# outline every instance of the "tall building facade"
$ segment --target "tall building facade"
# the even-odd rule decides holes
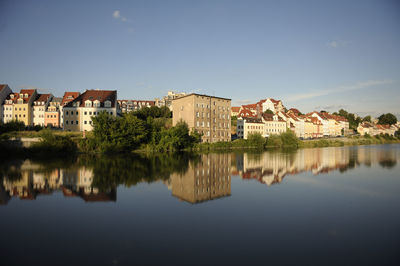
[[[37,90],[35,89],[23,89],[18,93],[12,94],[11,97],[13,100],[13,119],[19,121],[23,122],[26,126],[32,126],[33,124],[33,112],[32,108],[33,102],[36,98],[37,94]]]
[[[187,123],[190,131],[196,131],[202,134],[202,141],[207,142],[230,141],[231,137],[230,129],[231,121],[230,113],[231,111],[231,99],[198,94],[193,93],[173,100],[172,99],[173,122],[174,127],[178,122],[182,121]]]
[[[37,94],[36,98],[33,103],[33,111],[32,109],[33,115],[32,120],[34,125],[44,126],[45,124],[45,112],[49,103],[53,96],[54,95],[48,94]]]
[[[6,119],[6,112],[4,111],[8,111],[9,106],[7,105],[6,104],[6,100],[10,99],[9,98],[9,96],[12,92],[10,88],[7,84],[0,84],[0,121],[2,121],[4,123]],[[12,118],[12,105],[11,108],[11,117],[10,121]],[[8,119],[9,112],[7,112],[7,117]]]

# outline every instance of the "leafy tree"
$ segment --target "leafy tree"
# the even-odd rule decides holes
[[[272,110],[268,109],[263,113],[266,114],[274,114]]]
[[[388,124],[390,125],[395,124],[397,123],[397,119],[396,116],[390,113],[386,113],[388,114],[381,114],[383,115],[379,116],[378,121],[379,119],[378,124]]]
[[[362,121],[365,122],[371,122],[371,116],[369,115],[367,116],[365,116]]]
[[[250,144],[260,148],[263,148],[265,144],[265,138],[259,133],[250,133],[247,138],[247,140]]]

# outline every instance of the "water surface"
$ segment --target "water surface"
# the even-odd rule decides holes
[[[281,152],[247,153],[218,153],[202,155],[185,155],[142,157],[137,156],[111,157],[80,157],[67,160],[25,161],[17,160],[3,161],[0,167],[0,226],[2,230],[0,245],[0,265],[151,265],[155,264],[192,265],[247,265],[251,264],[332,265],[400,265],[400,259],[400,193],[400,145],[379,145],[371,146],[321,148]]]

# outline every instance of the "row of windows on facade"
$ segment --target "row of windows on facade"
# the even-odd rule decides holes
[[[196,124],[197,127],[210,127],[210,122],[207,122],[207,124],[203,121],[204,122],[197,121]],[[225,122],[223,123],[218,123],[218,128],[225,128],[229,129],[229,123],[225,123]],[[215,131],[216,127],[216,126],[214,126],[213,128]],[[216,122],[216,120],[213,121]],[[206,124],[208,126],[205,126]]]
[[[208,192],[206,193],[211,192],[213,193],[211,194],[216,194],[215,187],[214,190],[211,191],[211,188],[209,191],[209,188],[204,188],[200,190],[200,189],[195,190],[195,194],[199,195],[197,194]],[[220,190],[221,190],[221,187],[217,188]],[[225,189],[225,187],[222,188]]]
[[[198,185],[200,181],[198,180],[202,179],[202,183],[204,184],[205,182],[210,183],[210,178],[208,177],[206,182],[205,179],[206,178],[199,178],[200,173],[202,173],[203,176],[206,173],[203,168],[202,171],[198,170],[196,171],[197,175],[197,183]],[[220,175],[218,179],[218,177],[214,179],[213,178],[215,184],[215,180],[216,181],[222,182],[229,181],[229,176],[226,176],[226,179],[225,177]],[[210,169],[207,169],[207,175],[211,174],[210,173]],[[214,174],[215,176],[215,173]]]
[[[218,118],[223,119],[225,119],[225,116],[227,120],[228,119],[230,118],[229,114],[220,114],[219,113]],[[200,117],[200,112],[196,112],[196,117],[200,118],[198,117]],[[205,113],[203,111],[201,114],[202,119],[203,118],[205,117]],[[210,113],[207,112],[206,115],[207,113],[207,118],[210,118]],[[214,115],[216,114],[215,110],[213,111]]]
[[[85,115],[90,114],[88,115],[92,115],[92,114],[91,110],[90,112],[85,111],[84,114]],[[93,112],[93,115],[97,115],[101,113],[99,112]],[[65,111],[66,116],[69,115],[69,111]],[[70,115],[74,115],[74,111],[70,111]],[[111,115],[113,115],[113,112],[105,112],[108,113]],[[80,114],[78,113],[80,112],[76,111],[76,115]]]
[[[230,133],[228,132],[222,132],[224,131],[220,132],[218,131],[216,135],[215,131],[213,136],[214,138],[218,136],[217,135],[220,137],[223,136],[221,137],[225,136],[229,136]],[[200,129],[199,133],[202,134],[204,134],[206,136],[210,136],[210,131],[201,131]]]
[[[99,101],[95,101],[94,103],[93,101],[93,107],[100,107],[100,105],[101,105]],[[85,102],[85,107],[92,107],[92,102],[88,101]],[[104,103],[104,107],[111,107],[111,102],[107,101]]]
[[[201,107],[202,108],[209,108],[211,107],[207,104],[201,104],[197,103],[196,106],[197,108]],[[228,112],[229,108],[228,107],[220,106],[218,106],[218,110],[223,110],[223,111],[227,110]],[[215,100],[213,103],[214,107],[216,104]]]

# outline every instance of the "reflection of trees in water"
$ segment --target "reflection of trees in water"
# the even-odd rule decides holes
[[[92,186],[99,188],[101,191],[122,184],[126,186],[133,186],[141,182],[148,182],[148,183],[160,180],[167,180],[173,172],[184,174],[188,168],[189,160],[197,158],[183,153],[170,155],[166,154],[146,157],[137,155],[123,156],[104,156],[92,157],[86,156],[78,158],[79,164],[93,170],[93,181]]]
[[[0,164],[0,178],[1,184],[4,177],[11,181],[17,181],[21,179],[22,178],[21,171],[21,166],[23,162],[23,160],[3,160]]]
[[[395,165],[396,167],[397,162],[396,160],[384,159],[386,160],[382,160],[378,163],[384,168],[388,168],[389,169],[394,167]]]

